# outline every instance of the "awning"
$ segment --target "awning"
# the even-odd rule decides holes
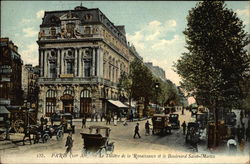
[[[125,105],[121,102],[117,100],[109,100],[107,101],[119,108],[127,108],[129,107]]]
[[[0,106],[0,114],[10,114],[10,113],[5,106]]]

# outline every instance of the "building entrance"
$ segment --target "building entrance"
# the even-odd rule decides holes
[[[66,94],[67,95],[63,95],[61,98],[61,99],[63,103],[63,112],[65,113],[69,113],[73,114],[74,110],[74,101],[73,96]]]

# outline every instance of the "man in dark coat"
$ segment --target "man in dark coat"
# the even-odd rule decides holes
[[[83,127],[86,128],[86,118],[87,117],[83,116],[82,121],[82,129]]]
[[[147,119],[147,122],[145,124],[146,135],[149,135],[150,133],[150,125],[151,125]]]
[[[141,137],[139,133],[139,123],[137,123],[135,127],[134,134],[134,139],[136,135],[138,135],[140,139]]]
[[[183,135],[187,134],[186,133],[186,125],[185,120],[182,124],[183,130]]]
[[[70,132],[67,138],[66,142],[65,147],[67,147],[65,154],[66,156],[70,151],[70,155],[72,155],[72,150],[73,144],[72,133]]]

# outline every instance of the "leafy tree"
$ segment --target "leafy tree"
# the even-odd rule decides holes
[[[181,86],[184,88],[194,96],[198,102],[206,106],[211,110],[212,108],[215,115],[215,121],[217,122],[218,118],[219,106],[224,107],[231,108],[238,105],[239,100],[242,99],[242,95],[239,83],[243,78],[244,73],[249,66],[249,56],[244,48],[249,42],[249,38],[247,38],[247,33],[245,32],[243,23],[232,10],[227,8],[223,1],[205,1],[197,3],[196,7],[191,9],[187,18],[187,27],[184,32],[186,39],[188,53],[183,53],[181,59],[175,63],[176,72],[181,76],[182,80]]]

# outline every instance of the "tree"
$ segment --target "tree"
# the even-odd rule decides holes
[[[140,100],[142,97],[144,100],[145,108],[147,105],[145,104],[148,104],[151,97],[152,97],[153,91],[152,92],[153,78],[152,73],[149,71],[147,67],[143,65],[142,61],[136,59],[130,63],[130,68],[129,73],[125,73],[125,72],[122,73],[118,83],[118,89],[121,94],[122,90],[124,90],[127,94],[129,101],[131,107],[131,101],[132,99],[136,100]]]
[[[216,123],[218,119],[219,107],[230,108],[237,106],[242,98],[242,95],[239,82],[243,79],[244,72],[246,71],[249,66],[249,56],[244,48],[249,43],[249,39],[246,32],[245,33],[243,23],[232,10],[227,8],[223,1],[206,1],[197,3],[196,7],[191,9],[187,18],[187,27],[183,33],[186,37],[187,48],[189,52],[187,53],[183,53],[181,58],[175,64],[176,71],[182,78],[181,86],[188,92],[192,94],[199,102],[213,110],[215,117]]]

